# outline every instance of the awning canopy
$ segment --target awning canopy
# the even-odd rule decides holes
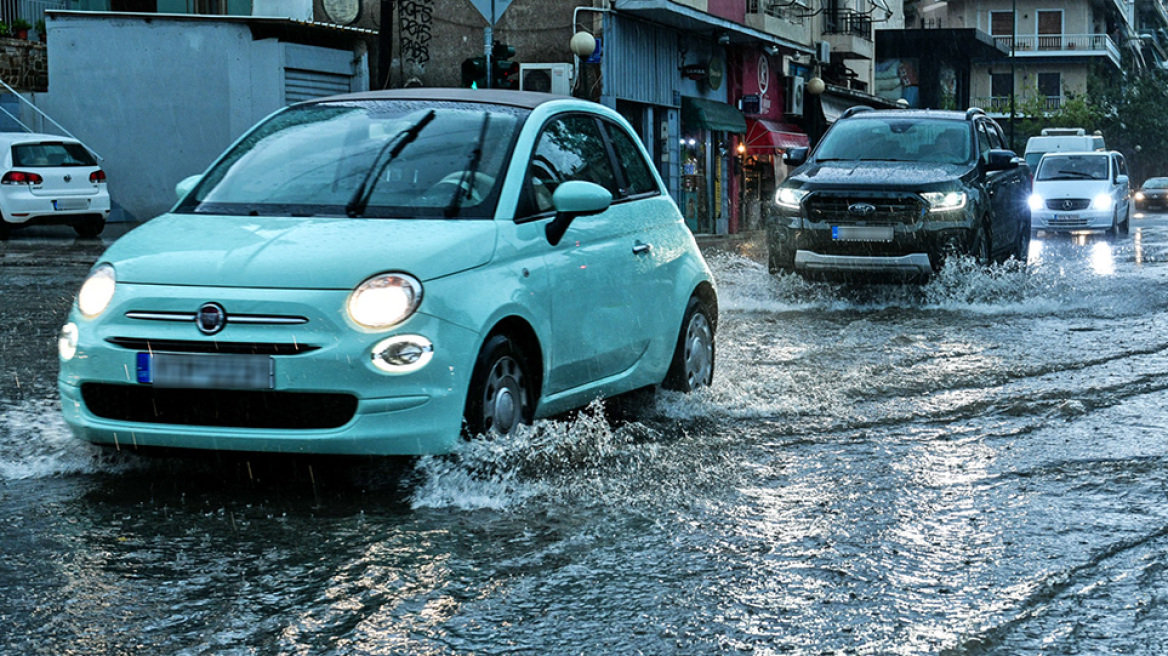
[[[797,127],[762,119],[747,119],[748,128],[746,133],[745,144],[747,149],[759,149],[763,150],[776,149],[783,150],[791,148],[809,147],[809,140],[808,135],[800,131]]]
[[[743,133],[747,131],[746,120],[740,111],[727,103],[705,99],[686,96],[682,98],[681,116],[684,127],[690,130],[699,129],[737,133]]]
[[[853,106],[862,105],[863,103],[849,98],[834,96],[828,93],[820,95],[821,106],[825,118],[828,123],[834,123],[842,114]]]

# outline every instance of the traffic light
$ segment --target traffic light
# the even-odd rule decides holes
[[[492,47],[491,54],[491,64],[492,74],[491,78],[492,86],[496,88],[519,89],[519,64],[510,60],[515,56],[516,52],[515,48],[499,42],[495,42]]]
[[[461,66],[461,86],[468,88],[485,88],[487,85],[487,65],[485,56],[479,56],[477,57],[464,59]]]

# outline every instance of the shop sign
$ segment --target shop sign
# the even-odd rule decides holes
[[[759,94],[752,94],[748,95],[744,95],[739,101],[739,108],[742,113],[748,115],[756,115],[760,113],[761,100]]]
[[[683,77],[693,80],[701,80],[706,78],[707,74],[707,69],[706,65],[700,64],[693,64],[689,65],[685,65],[682,69],[682,73]]]
[[[709,61],[708,68],[707,79],[710,89],[717,90],[721,87],[725,74],[725,63],[720,55],[713,55]]]

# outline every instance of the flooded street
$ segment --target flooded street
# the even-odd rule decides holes
[[[150,459],[95,449],[72,439],[58,413],[55,338],[79,283],[104,246],[52,229],[18,234],[0,248],[0,614],[0,653],[7,654],[1060,654],[1163,654],[1168,648],[1168,215],[1133,219],[1130,237],[1033,240],[1029,267],[953,265],[926,286],[842,286],[769,275],[759,258],[724,252],[710,257],[722,297],[714,387],[689,396],[664,392],[626,418],[598,406],[501,442],[470,442],[454,457],[406,461],[223,457]]]

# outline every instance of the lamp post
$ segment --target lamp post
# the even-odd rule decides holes
[[[1015,116],[1016,108],[1015,104],[1016,88],[1015,53],[1017,33],[1016,14],[1016,8],[1017,0],[1012,0],[1012,11],[1011,15],[1012,23],[1012,32],[1010,46],[1010,78],[1011,82],[1010,99],[1010,111],[1009,128],[1010,148],[1014,150],[1015,128]]]

